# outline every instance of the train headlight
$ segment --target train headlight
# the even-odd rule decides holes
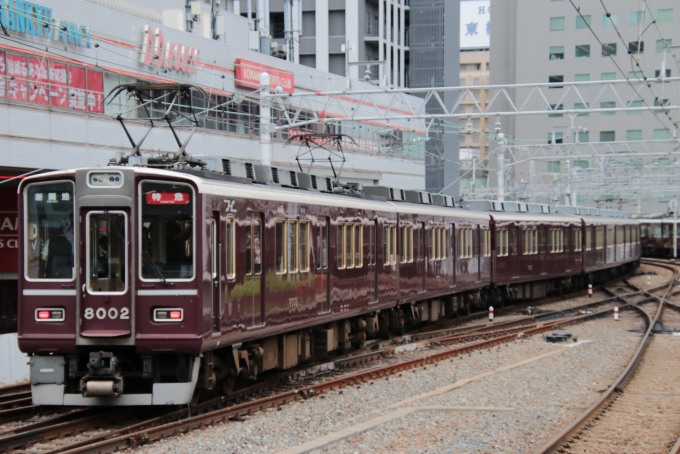
[[[35,310],[35,320],[38,322],[61,322],[65,320],[65,310],[62,308],[39,308]]]
[[[179,308],[156,308],[153,312],[153,320],[156,322],[179,322],[183,321],[183,309]]]

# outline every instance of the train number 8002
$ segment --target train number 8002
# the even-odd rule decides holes
[[[90,308],[86,308],[84,313],[84,317],[89,320],[96,318],[100,320],[103,320],[107,318],[114,320],[117,319],[126,320],[130,318],[129,312],[129,308],[124,308],[120,309],[120,313],[117,308],[109,308],[108,310],[102,307],[96,309]]]

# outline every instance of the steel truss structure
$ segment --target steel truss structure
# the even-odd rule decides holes
[[[313,123],[338,122],[383,121],[388,127],[390,121],[410,122],[412,129],[422,128],[428,131],[437,119],[453,118],[498,117],[552,114],[556,113],[577,115],[590,113],[647,111],[657,113],[663,125],[671,131],[677,131],[678,125],[673,116],[680,108],[680,77],[661,78],[641,80],[620,80],[476,86],[393,89],[381,89],[365,91],[354,91],[281,94],[266,94],[283,113],[287,123],[278,125],[275,129],[298,128]],[[480,90],[488,90],[488,100],[485,105],[478,102],[474,94]],[[415,109],[407,98],[407,94],[423,97],[425,101]],[[605,108],[599,107],[600,100],[615,101],[618,107]],[[472,114],[460,110],[463,104],[474,106]],[[301,120],[300,114],[304,111],[313,113],[313,118]],[[580,104],[580,109],[562,109],[561,106]],[[441,113],[432,113],[431,105],[437,106]],[[391,94],[390,103],[385,103],[385,94]],[[633,102],[643,100],[643,106],[634,106]]]

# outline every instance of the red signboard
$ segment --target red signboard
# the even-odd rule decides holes
[[[27,102],[28,100],[27,85],[28,69],[26,56],[8,53],[6,55],[8,68],[7,72],[8,82],[8,98],[11,100]]]
[[[48,74],[48,62],[43,58],[33,57],[29,57],[28,62],[28,67],[29,82],[28,94],[29,102],[42,105],[48,105],[49,101]]]
[[[88,69],[87,72],[87,99],[86,103],[88,112],[91,112],[103,114],[104,112],[103,73],[99,71]]]
[[[0,98],[6,98],[6,76],[5,78],[6,73],[5,54],[4,52],[0,52]]]
[[[86,109],[86,73],[85,68],[78,66],[68,65],[69,103],[69,109],[85,111]]]
[[[67,68],[66,64],[60,63],[53,61],[49,61],[48,65],[48,69],[50,84],[50,105],[54,107],[64,108],[68,108],[68,85]]]
[[[18,239],[17,197],[16,192],[16,188],[4,188],[0,185],[0,272],[7,273],[16,273],[17,271],[19,246]]]
[[[235,84],[239,86],[251,88],[260,88],[260,73],[267,72],[270,77],[270,86],[274,88],[280,85],[284,91],[288,93],[294,93],[294,74],[271,67],[263,65],[239,58],[236,59]]]
[[[145,199],[147,204],[152,205],[165,205],[169,204],[178,205],[185,205],[190,203],[191,197],[189,193],[181,192],[172,193],[168,192],[151,192],[147,193]]]

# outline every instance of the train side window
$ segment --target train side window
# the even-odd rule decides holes
[[[670,236],[670,225],[668,224],[664,224],[663,227],[663,238],[669,238]]]
[[[260,275],[262,272],[262,233],[260,220],[255,219],[253,222],[253,251],[254,271],[256,275]]]
[[[368,265],[376,265],[376,255],[377,251],[376,246],[376,227],[374,223],[369,226],[369,258]]]
[[[447,258],[447,254],[446,227],[440,227],[440,232],[441,252],[441,256],[442,260]]]
[[[298,239],[298,222],[290,219],[287,223],[287,236],[286,243],[287,247],[286,251],[287,265],[287,273],[296,273],[298,270],[297,237]]]
[[[276,273],[278,274],[282,274],[286,272],[286,242],[285,221],[276,221],[275,226],[275,233]]]
[[[471,228],[467,229],[467,257],[473,257],[473,230],[474,229]],[[507,229],[505,232],[505,255],[507,255]]]
[[[393,265],[397,263],[397,234],[396,225],[394,225],[390,227],[391,232],[390,237],[391,242],[391,246],[390,263]]]
[[[606,238],[606,247],[610,247],[614,245],[614,230],[613,226],[609,226],[607,227]]]
[[[643,239],[644,238],[647,236],[647,228],[649,228],[645,225],[641,225],[640,228],[640,235]]]
[[[235,276],[235,241],[234,222],[234,218],[227,218],[226,223],[225,237],[226,245],[226,275],[227,279],[233,279]]]
[[[414,239],[413,226],[409,226],[408,228],[407,245],[407,250],[409,255],[408,260],[408,262],[413,262],[414,258],[414,245],[413,241]]]
[[[353,243],[354,241],[354,265],[356,269],[363,266],[363,227],[361,223],[355,223],[354,226]]]
[[[501,257],[508,255],[508,229],[498,229],[497,232],[497,256]]]
[[[390,230],[389,226],[384,226],[383,229],[383,247],[384,265],[390,265],[389,246],[390,242],[389,238],[389,234]]]
[[[406,263],[408,260],[407,247],[407,232],[408,226],[404,225],[401,225],[400,230],[401,230],[402,246],[402,250],[401,263]]]
[[[578,251],[577,252],[582,250],[582,246],[581,242],[582,238],[581,237],[581,233],[580,229],[574,229],[573,233],[575,234],[573,235],[574,241],[574,251]]]
[[[456,229],[454,224],[452,224],[451,227],[451,235],[450,233],[451,247],[452,257],[455,258],[456,256],[456,244],[455,237],[456,239],[455,233]]]
[[[252,227],[251,220],[249,219],[245,221],[245,239],[246,267],[245,274],[249,276],[252,275]]]
[[[489,257],[491,256],[491,252],[490,229],[486,228],[482,229],[482,239],[483,243],[482,247],[483,251],[483,257]]]
[[[526,255],[528,254],[529,248],[528,249],[529,241],[529,230],[524,230],[523,235],[523,254]]]
[[[459,246],[458,251],[459,249],[459,258],[465,258],[467,249],[466,246],[466,240],[467,238],[466,234],[467,230],[466,228],[460,228],[459,231],[459,240],[458,242]]]
[[[585,250],[589,252],[592,248],[592,228],[588,227],[585,231]]]
[[[354,267],[353,256],[353,224],[348,223],[344,225],[345,245],[345,267],[349,269]]]
[[[317,241],[317,250],[316,265],[317,269],[328,269],[328,237],[327,224],[323,222],[319,224],[318,228]]]
[[[337,262],[337,269],[343,269],[345,268],[344,241],[344,230],[345,224],[339,223],[337,227],[337,239],[336,243],[337,248],[336,252]]]
[[[595,240],[596,244],[596,250],[600,250],[604,248],[604,230],[601,226],[596,229],[596,236]]]
[[[300,272],[309,272],[309,223],[306,221],[301,221],[299,224],[299,237],[298,248],[299,264]]]

